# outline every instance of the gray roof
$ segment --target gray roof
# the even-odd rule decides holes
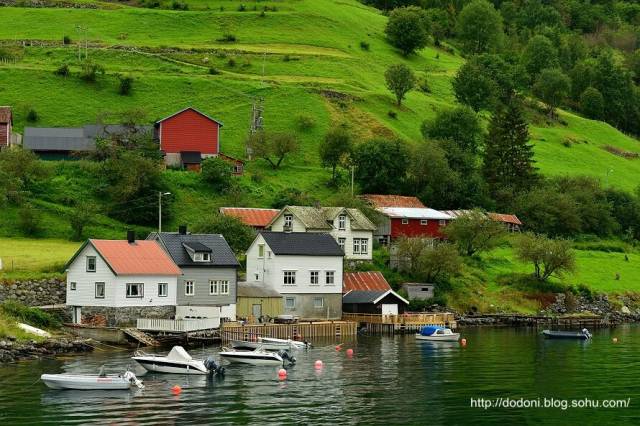
[[[185,242],[184,241],[183,246],[196,252],[212,252],[212,249],[198,241],[191,241],[189,242]]]
[[[222,235],[218,234],[197,234],[161,233],[153,232],[146,238],[149,240],[158,239],[176,264],[181,267],[187,266],[208,267],[232,267],[237,268],[239,264],[233,252]],[[211,249],[211,262],[195,262],[192,260],[183,244],[192,244],[199,243]]]
[[[87,126],[76,128],[54,128],[26,127],[24,130],[23,143],[23,147],[35,151],[93,151],[96,147],[96,137],[105,137],[112,134],[120,134],[128,132],[143,133],[154,131],[152,126],[137,126],[133,127],[118,125],[85,125]]]
[[[292,255],[315,256],[344,256],[344,252],[330,234],[324,233],[288,232],[261,232],[260,235],[262,235],[268,245],[276,255]]]
[[[266,297],[280,298],[281,294],[276,290],[269,286],[261,283],[257,283],[237,282],[237,297],[261,297],[268,298]]]
[[[331,224],[340,213],[345,212],[350,216],[352,221],[351,228],[355,230],[376,230],[376,227],[359,209],[339,207],[322,207],[300,206],[286,206],[278,216],[284,213],[289,212],[296,216],[304,225],[308,229],[322,229],[331,230],[335,227]]]
[[[379,297],[386,293],[388,291],[371,291],[359,290],[351,291],[343,296],[343,303],[353,304],[368,303],[372,303]]]

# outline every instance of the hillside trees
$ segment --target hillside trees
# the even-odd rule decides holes
[[[522,65],[529,75],[533,82],[544,68],[549,68],[559,67],[558,56],[558,52],[551,41],[543,35],[534,35],[528,42],[522,53],[521,58]]]
[[[278,132],[260,131],[251,135],[247,141],[247,145],[256,157],[262,158],[268,162],[273,169],[278,169],[287,155],[297,152],[299,148],[299,143],[295,135],[285,132]]]
[[[400,7],[392,11],[389,16],[389,19],[385,28],[385,33],[390,43],[401,51],[405,57],[417,50],[424,48],[427,44],[429,35],[428,28],[429,21],[421,8],[413,6],[407,7]]]
[[[453,81],[453,88],[456,98],[460,103],[468,106],[477,112],[483,109],[491,109],[496,101],[497,94],[499,90],[495,81],[477,64],[472,61],[467,61],[458,71]]]
[[[201,164],[201,172],[200,177],[206,182],[215,190],[223,192],[229,189],[232,184],[232,172],[230,164],[221,158],[217,157],[210,157],[203,160]]]
[[[454,245],[449,243],[435,241],[430,239],[401,237],[397,243],[395,256],[397,257],[399,269],[406,271],[412,276],[425,282],[436,283],[444,281],[449,277],[458,273],[462,266],[462,262]]]
[[[20,202],[32,191],[36,188],[37,184],[49,175],[47,168],[45,168],[43,163],[38,160],[37,156],[30,151],[18,146],[11,146],[0,151],[0,197],[15,202]]]
[[[494,7],[491,3],[485,0],[473,0],[464,7],[458,16],[457,33],[458,37],[466,53],[481,53],[490,52],[498,50],[501,45],[503,36],[503,24],[501,15]]]
[[[333,127],[325,136],[324,143],[320,145],[319,150],[320,156],[323,166],[331,168],[332,172],[331,182],[335,185],[337,177],[337,167],[346,164],[347,158],[350,154],[352,149],[352,139],[349,133],[345,127],[339,125]]]
[[[197,233],[214,234],[222,234],[234,253],[239,254],[245,252],[249,247],[255,237],[254,230],[235,217],[222,215],[223,214],[215,213],[211,215],[203,218],[193,226],[193,231]]]
[[[524,262],[532,263],[534,267],[534,277],[541,281],[545,281],[553,275],[561,276],[565,273],[575,271],[575,256],[572,250],[570,241],[561,239],[557,240],[551,239],[544,236],[531,234],[523,234],[517,241],[515,248],[518,259]]]
[[[555,109],[569,96],[571,88],[571,81],[560,69],[556,68],[550,69],[543,69],[539,75],[533,88],[534,93],[544,102],[547,104],[549,116],[553,117],[555,113]]]
[[[387,88],[395,95],[397,106],[401,106],[402,101],[407,93],[415,87],[416,83],[416,78],[412,70],[404,64],[397,64],[395,65],[390,65],[385,72],[385,80]]]
[[[489,250],[497,246],[502,240],[506,233],[504,226],[500,223],[492,220],[485,215],[485,213],[479,210],[472,210],[472,211],[457,218],[444,228],[444,232],[450,240],[455,243],[461,254],[468,256],[473,256],[479,252]]]
[[[388,140],[377,138],[359,144],[354,150],[353,159],[355,167],[355,178],[364,193],[388,193],[401,191],[405,183],[409,158],[409,150],[405,142],[398,140]]]

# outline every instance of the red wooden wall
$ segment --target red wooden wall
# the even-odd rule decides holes
[[[420,219],[409,219],[409,224],[402,224],[402,218],[391,218],[391,239],[402,236],[413,237],[422,237],[445,238],[441,231],[444,226],[439,225],[439,220],[431,219],[427,220],[427,225],[421,225]]]
[[[177,153],[185,151],[190,151],[199,152],[203,154],[219,154],[219,124],[191,109],[188,109],[180,113],[161,122],[160,125],[160,149],[166,153]]]

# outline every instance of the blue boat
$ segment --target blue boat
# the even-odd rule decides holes
[[[455,333],[450,329],[445,327],[439,326],[423,326],[419,333],[415,335],[417,340],[438,341],[457,341],[460,337],[460,333]]]

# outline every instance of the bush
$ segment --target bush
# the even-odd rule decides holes
[[[237,40],[236,36],[234,34],[230,33],[224,33],[222,37],[216,41],[223,42],[236,42]]]
[[[255,237],[255,231],[235,217],[227,216],[216,213],[208,217],[203,219],[193,226],[193,231],[197,233],[218,234],[222,234],[231,248],[235,253],[241,253],[247,250]]]
[[[30,325],[41,328],[48,328],[59,327],[61,324],[58,318],[38,308],[26,306],[14,300],[5,300],[0,307],[5,314]]]
[[[21,208],[19,212],[18,223],[18,227],[23,234],[27,236],[33,236],[39,232],[40,228],[40,217],[36,209],[30,204],[26,204]]]
[[[246,11],[247,9],[246,5],[242,4],[240,4],[237,9],[237,11],[242,12]]]
[[[362,50],[369,51],[370,49],[370,45],[369,43],[365,41],[361,41],[360,43],[360,47]]]
[[[221,74],[221,71],[220,71],[214,67],[210,67],[208,71],[209,74],[212,75],[217,75]]]
[[[70,71],[68,65],[65,63],[58,67],[54,72],[54,74],[58,76],[67,77],[70,73]]]
[[[280,209],[288,205],[314,205],[317,200],[307,193],[303,192],[296,188],[285,188],[277,193],[272,204],[272,208]]]
[[[104,68],[100,65],[87,60],[83,63],[81,71],[79,76],[83,81],[91,83],[96,82],[98,74],[104,74]]]
[[[389,110],[387,114],[390,118],[395,119],[397,118],[397,112],[393,111],[394,110]]]
[[[298,114],[296,117],[296,124],[299,129],[303,131],[307,131],[315,127],[315,119],[313,116],[306,114]]]
[[[183,10],[185,11],[189,9],[189,7],[187,3],[176,0],[173,0],[171,4],[171,8],[174,10]]]
[[[133,78],[129,76],[119,76],[119,84],[118,93],[121,95],[126,96],[130,94],[132,89],[133,82]]]
[[[233,68],[234,67],[236,66],[236,60],[234,58],[230,58],[227,63],[229,67]]]
[[[66,35],[64,36],[63,37],[63,43],[64,45],[68,45],[71,44],[72,40],[71,40],[70,36]]]
[[[231,185],[232,176],[231,167],[226,161],[218,157],[211,157],[203,160],[201,167],[201,178],[215,189],[221,191],[227,190]]]
[[[37,122],[39,118],[39,116],[37,112],[34,108],[29,108],[26,115],[26,120],[31,123]]]

